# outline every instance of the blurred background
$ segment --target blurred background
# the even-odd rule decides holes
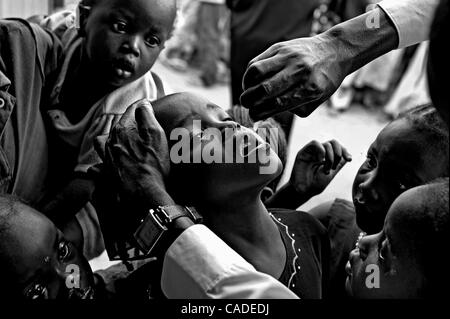
[[[46,15],[51,13],[60,8],[76,4],[79,1],[75,0],[0,0],[0,18],[14,17],[27,18],[33,15]]]

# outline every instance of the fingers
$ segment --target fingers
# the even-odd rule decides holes
[[[264,96],[271,84],[266,84],[250,89],[241,96],[241,104],[249,109],[252,120],[262,120],[285,111],[290,111],[303,118],[309,116],[317,107],[321,105],[324,96],[320,90],[316,89],[311,89],[311,86],[302,86],[300,85],[294,89],[288,88],[288,92],[273,98],[268,99],[262,98],[261,102],[253,105],[247,104],[255,97],[260,96]],[[243,101],[249,97],[245,97],[245,94],[250,94],[249,100]]]
[[[251,65],[257,62],[273,57],[278,51],[281,45],[281,43],[277,43],[268,48],[268,49],[254,58],[249,62],[249,65]]]
[[[346,163],[351,161],[352,159],[350,154],[340,143],[335,140],[331,140],[323,144],[326,151],[324,166],[323,170],[326,174],[330,174],[330,170],[336,171],[334,170],[340,170]]]
[[[325,149],[325,160],[323,166],[323,170],[327,175],[329,174],[334,162],[334,153],[333,148],[330,142],[326,142],[328,143],[324,143],[323,146]]]
[[[259,106],[268,100],[274,99],[282,95],[296,85],[303,86],[299,82],[302,76],[297,72],[291,72],[290,69],[286,69],[279,72],[277,71],[268,73],[267,71],[264,75],[265,79],[260,79],[256,82],[254,86],[248,88],[241,96],[241,104],[245,107],[250,108]],[[289,105],[283,105],[283,109],[289,108]]]
[[[254,60],[250,62],[248,67],[243,77],[242,83],[242,87],[244,91],[252,87],[259,85],[263,80],[271,77],[281,70],[286,66],[284,61],[277,57],[270,57],[265,59],[259,60]]]
[[[335,140],[333,140],[329,142],[331,144],[333,151],[334,155],[334,159],[332,164],[331,167],[332,170],[335,170],[341,161],[342,159],[342,146]]]
[[[122,127],[127,127],[133,124],[130,123],[133,123],[135,119],[135,111],[138,106],[144,101],[142,100],[134,103],[130,106],[129,106],[125,112],[121,117],[117,125],[117,126]]]
[[[314,140],[315,141],[313,141],[309,143],[299,151],[296,158],[302,161],[305,162],[320,164],[324,162],[325,160],[326,150],[322,143],[319,142]]]
[[[346,148],[343,147],[342,149],[343,157],[347,162],[351,162],[352,160],[352,155],[348,152]]]
[[[139,135],[145,142],[149,142],[152,137],[152,133],[156,130],[162,130],[159,124],[156,119],[153,109],[149,101],[145,100],[137,108],[135,112],[135,116]]]

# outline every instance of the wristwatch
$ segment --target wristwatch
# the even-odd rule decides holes
[[[147,255],[154,249],[161,240],[165,233],[170,233],[171,226],[174,220],[181,217],[188,217],[195,223],[202,223],[202,217],[193,207],[189,207],[177,205],[173,205],[169,206],[160,206],[155,209],[150,209],[148,215],[144,218],[134,234],[134,237],[141,251]]]

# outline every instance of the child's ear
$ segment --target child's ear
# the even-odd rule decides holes
[[[76,17],[76,27],[80,36],[84,36],[85,34],[85,28],[89,15],[91,11],[91,7],[80,4],[77,6]]]

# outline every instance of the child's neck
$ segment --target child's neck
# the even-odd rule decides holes
[[[279,278],[284,268],[286,256],[286,251],[278,228],[270,216],[266,208],[262,202],[259,193],[252,196],[234,196],[232,200],[227,201],[223,203],[216,203],[207,207],[199,208],[200,213],[207,212],[204,216],[204,223],[209,227],[231,247],[258,270]]]

